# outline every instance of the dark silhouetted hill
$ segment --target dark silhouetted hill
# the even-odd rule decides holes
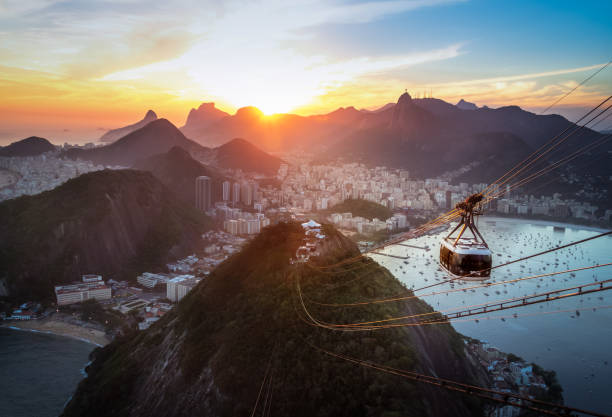
[[[55,146],[46,139],[33,136],[28,138],[14,142],[6,146],[0,148],[0,156],[9,157],[19,157],[36,156],[56,149]]]
[[[244,139],[237,138],[212,150],[213,158],[215,165],[221,168],[241,169],[246,172],[257,172],[272,176],[276,174],[280,165],[284,161],[263,151]]]

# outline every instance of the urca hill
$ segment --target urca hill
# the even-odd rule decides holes
[[[250,415],[258,396],[269,398],[266,402],[271,414],[286,416],[482,416],[482,405],[471,398],[358,366],[323,353],[318,348],[372,360],[389,366],[416,371],[456,380],[486,385],[485,378],[464,352],[462,337],[447,325],[421,327],[417,329],[392,329],[379,332],[336,332],[311,326],[305,322],[296,290],[298,281],[305,298],[333,303],[352,299],[381,297],[408,292],[387,270],[370,261],[363,260],[358,276],[349,270],[333,275],[317,272],[302,264],[289,263],[305,236],[301,226],[293,223],[281,223],[266,229],[237,254],[225,261],[182,300],[179,305],[147,330],[121,339],[94,351],[87,375],[64,410],[63,417],[82,416],[227,416]],[[321,308],[311,310],[323,320],[355,321],[374,316],[432,312],[431,308],[420,300],[413,299],[401,305],[378,307],[367,311],[352,309],[325,311]],[[329,262],[358,254],[354,244],[330,227],[323,227],[327,239],[319,262]],[[268,369],[268,382],[262,385]]]

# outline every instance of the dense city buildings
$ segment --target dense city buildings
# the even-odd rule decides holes
[[[56,153],[47,153],[38,156],[24,157],[0,157],[0,201],[14,198],[24,195],[34,195],[57,187],[70,179],[85,173],[101,170],[106,167],[100,165],[96,165],[88,161],[73,160],[66,158],[60,158]]]
[[[362,164],[354,163],[327,165],[312,165],[305,159],[295,159],[294,165],[280,167],[277,177],[283,179],[279,188],[264,187],[254,201],[262,207],[266,208],[277,207],[291,213],[308,213],[327,209],[347,199],[363,199],[381,204],[396,212],[414,213],[447,211],[471,194],[481,192],[488,186],[484,183],[472,184],[464,183],[452,184],[452,179],[470,168],[464,167],[456,172],[447,173],[439,178],[420,179],[412,178],[407,170],[379,167],[369,168]],[[560,219],[571,219],[598,220],[597,213],[598,207],[578,199],[562,199],[560,193],[551,196],[539,195],[526,195],[507,188],[500,190],[505,193],[497,200],[493,200],[487,207],[487,212],[512,215],[548,216]],[[395,219],[388,229],[401,228],[402,219]],[[383,229],[382,223],[370,221],[372,229]],[[612,211],[607,210],[603,215],[604,220],[612,217]],[[357,224],[350,225],[348,220],[347,227],[354,229],[358,228]]]

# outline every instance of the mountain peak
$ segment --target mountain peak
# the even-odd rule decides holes
[[[474,103],[468,102],[463,99],[460,99],[460,100],[456,105],[457,108],[464,110],[476,110],[479,108]]]
[[[215,104],[214,102],[202,102],[198,108],[198,111],[203,110],[209,110],[216,109]]]
[[[412,98],[408,92],[406,90],[406,92],[402,94],[399,98],[397,102],[397,104],[405,104],[412,103]]]
[[[192,108],[189,113],[185,124],[182,128],[186,134],[190,135],[194,134],[197,135],[199,131],[206,128],[212,124],[230,115],[229,114],[215,107],[215,102],[204,102],[196,109]]]
[[[99,142],[114,142],[130,133],[135,131],[143,127],[149,123],[153,121],[158,120],[157,114],[152,110],[148,110],[145,115],[143,119],[133,124],[129,125],[119,128],[110,130],[100,137]]]
[[[399,97],[397,104],[393,108],[393,113],[390,127],[395,130],[399,130],[411,134],[426,127],[431,126],[432,115],[427,111],[415,104],[410,95],[406,92]]]
[[[264,115],[262,111],[257,108],[253,106],[247,106],[241,108],[237,110],[236,115],[238,117],[245,117],[260,118]]]

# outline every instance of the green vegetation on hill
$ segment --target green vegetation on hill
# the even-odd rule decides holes
[[[394,376],[366,369],[324,354],[309,345],[405,369],[413,369],[453,379],[475,382],[474,369],[465,359],[461,337],[448,325],[422,327],[417,331],[394,329],[375,332],[335,332],[306,324],[296,289],[299,281],[310,312],[325,321],[348,322],[400,314],[407,311],[418,313],[432,311],[425,303],[416,300],[364,309],[317,309],[307,300],[318,300],[333,303],[408,293],[389,272],[370,261],[360,261],[362,269],[340,268],[337,274],[320,273],[305,265],[292,265],[288,262],[302,242],[304,232],[299,225],[282,223],[266,229],[240,252],[223,263],[181,301],[177,307],[146,331],[96,350],[88,374],[65,409],[63,416],[90,415],[171,416],[204,415],[229,416],[250,414],[269,362],[271,366],[272,413],[276,415],[307,416],[468,416],[481,414],[480,404],[465,396],[431,388]],[[330,226],[324,226],[327,246],[324,257],[314,261],[326,264],[358,253],[354,245]]]
[[[377,218],[381,220],[385,220],[392,216],[392,211],[386,207],[371,201],[360,199],[348,199],[326,210],[330,213],[344,213],[351,212],[355,216],[363,217],[372,220],[373,218]]]
[[[162,266],[171,259],[191,253],[195,243],[200,241],[200,234],[209,228],[210,219],[195,209],[177,199],[175,195],[149,173],[129,170],[112,171],[106,170],[79,176],[52,190],[33,196],[26,196],[0,203],[0,266],[0,280],[4,281],[12,297],[30,299],[48,299],[53,297],[53,286],[80,279],[80,275],[88,273],[101,273],[105,278],[132,279],[140,272]]]

